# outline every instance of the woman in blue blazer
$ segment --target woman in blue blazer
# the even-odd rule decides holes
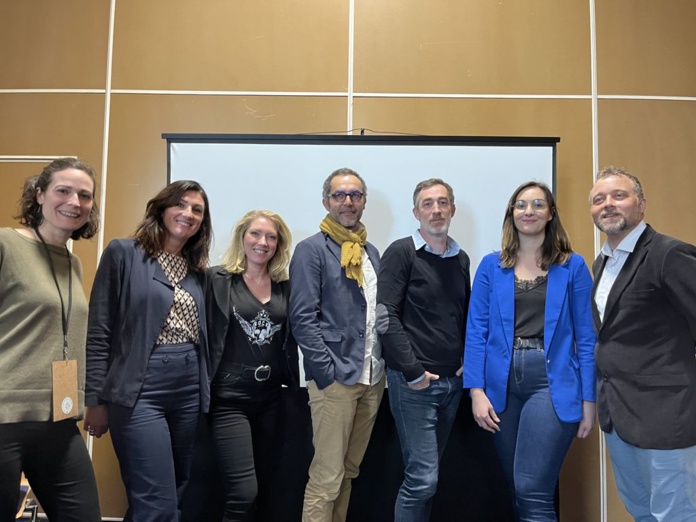
[[[520,186],[511,197],[504,218],[501,251],[487,255],[478,268],[473,286],[468,318],[464,363],[464,386],[471,389],[473,417],[480,427],[495,434],[494,443],[513,496],[515,513],[518,521],[555,521],[554,493],[562,463],[574,436],[584,438],[592,431],[595,417],[595,371],[593,350],[596,340],[592,322],[591,303],[592,280],[584,260],[573,252],[560,220],[552,193],[546,185],[536,182],[529,182]]]
[[[98,438],[109,429],[127,494],[129,508],[124,520],[174,522],[179,519],[179,505],[189,476],[194,438],[200,413],[207,410],[210,399],[203,269],[207,266],[212,230],[207,195],[196,181],[179,181],[169,185],[148,202],[145,216],[130,239],[116,239],[103,252],[91,293],[88,324],[85,429]]]

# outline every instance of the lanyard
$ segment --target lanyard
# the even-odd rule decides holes
[[[61,303],[61,312],[63,336],[63,360],[67,360],[68,353],[68,333],[72,304],[72,267],[71,254],[66,245],[66,250],[68,258],[68,302],[67,315],[66,312],[63,296],[59,286],[54,264],[48,246],[37,227],[34,230],[37,236],[41,241],[46,251],[48,258],[51,271]]]

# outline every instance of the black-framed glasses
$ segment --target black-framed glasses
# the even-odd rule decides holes
[[[517,200],[513,205],[513,209],[519,211],[524,211],[531,205],[532,211],[542,211],[548,208],[548,204],[546,200],[542,199],[535,199],[530,201],[522,200]]]
[[[354,190],[349,192],[343,191],[337,191],[329,195],[330,197],[334,198],[337,202],[341,203],[345,201],[348,196],[352,202],[356,203],[361,201],[364,195],[364,193],[358,190]]]

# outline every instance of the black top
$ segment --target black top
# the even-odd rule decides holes
[[[272,374],[280,375],[281,369],[283,343],[286,325],[287,309],[287,302],[278,283],[271,282],[271,297],[268,303],[261,303],[249,290],[241,274],[233,274],[231,281],[229,326],[220,365],[222,367],[230,363],[241,364],[254,367],[262,365],[271,365]]]
[[[389,315],[389,324],[382,336],[383,355],[388,367],[402,372],[407,381],[415,380],[426,371],[445,377],[453,377],[462,364],[467,314],[470,295],[470,264],[468,255],[461,249],[457,255],[445,258],[428,252],[423,248],[416,250],[411,236],[392,242],[382,257],[378,280],[378,307],[385,306]]]
[[[544,333],[545,311],[545,304],[547,289],[548,275],[542,275],[533,280],[520,280],[515,277],[515,337],[528,338],[542,338]]]

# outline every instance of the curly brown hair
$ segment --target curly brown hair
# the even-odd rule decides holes
[[[18,213],[15,217],[20,224],[33,229],[38,228],[43,222],[44,218],[41,205],[37,202],[37,189],[45,193],[51,183],[54,173],[72,168],[86,173],[91,179],[93,183],[92,199],[93,203],[87,222],[81,227],[73,232],[70,237],[75,240],[82,238],[89,239],[95,236],[99,229],[100,224],[98,207],[94,198],[96,191],[96,182],[94,169],[80,159],[72,157],[67,157],[54,160],[44,168],[38,176],[31,177],[25,180],[21,198],[18,204]]]

